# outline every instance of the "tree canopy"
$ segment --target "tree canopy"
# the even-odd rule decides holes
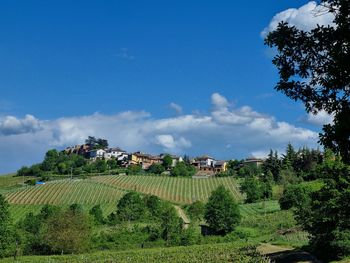
[[[234,228],[240,221],[240,216],[239,209],[238,205],[233,197],[229,191],[222,186],[220,186],[215,190],[213,191],[206,205],[205,209],[205,213],[204,217],[210,228],[214,230],[216,233],[224,235],[234,230]]]
[[[268,34],[265,40],[266,45],[276,48],[277,54],[273,60],[273,64],[278,68],[280,79],[276,86],[277,90],[282,92],[295,101],[299,101],[303,102],[308,112],[316,113],[323,110],[335,116],[335,120],[333,124],[328,124],[324,126],[323,133],[320,137],[320,142],[325,146],[340,154],[346,163],[350,163],[350,103],[349,99],[350,93],[350,21],[349,17],[350,11],[350,2],[347,0],[322,0],[321,3],[327,11],[334,14],[334,18],[333,25],[323,26],[318,25],[316,28],[309,31],[302,30],[285,22],[281,22],[276,29]]]

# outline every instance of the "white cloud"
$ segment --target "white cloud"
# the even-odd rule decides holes
[[[317,113],[318,114],[309,113],[306,118],[305,121],[310,124],[317,126],[322,126],[326,124],[330,124],[333,123],[334,116],[332,114],[328,114],[326,111],[322,110]]]
[[[13,135],[25,133],[35,132],[41,128],[39,120],[34,117],[34,116],[30,115],[26,115],[23,119],[20,119],[13,116],[8,116],[1,118],[0,119],[0,134],[5,135]]]
[[[226,98],[221,95],[218,93],[213,93],[211,97],[211,102],[214,107],[214,108],[219,109],[226,108],[230,105],[229,104]]]
[[[307,31],[310,31],[318,25],[333,25],[334,15],[331,13],[327,12],[326,7],[320,6],[315,1],[311,1],[304,5],[299,8],[291,8],[281,12],[275,15],[272,19],[267,27],[261,32],[261,36],[264,38],[268,33],[276,29],[278,25],[281,21],[287,22],[291,25],[295,26],[300,29]]]
[[[179,115],[183,113],[183,110],[181,106],[173,102],[169,104],[169,107],[174,110],[178,115],[179,113]]]
[[[140,150],[145,152],[158,153],[165,151],[180,154],[186,153],[192,156],[203,154],[213,155],[219,159],[243,158],[258,152],[266,152],[270,149],[283,149],[290,140],[297,148],[302,146],[317,147],[318,136],[316,132],[281,121],[277,121],[274,117],[257,112],[248,106],[237,108],[230,106],[227,99],[216,92],[212,97],[212,103],[214,107],[209,114],[191,114],[159,119],[152,117],[148,112],[124,112],[113,115],[107,115],[96,113],[92,115],[73,117],[63,117],[55,120],[45,121],[39,121],[32,116],[26,118],[28,123],[37,123],[31,126],[41,128],[24,129],[27,133],[0,133],[0,153],[2,157],[0,169],[0,173],[16,170],[23,165],[28,165],[42,160],[45,152],[52,147],[62,149],[67,146],[82,143],[89,135],[108,139],[111,146],[118,146],[131,152]],[[13,127],[22,127],[15,119]],[[7,121],[13,119],[6,116]]]
[[[165,151],[170,151],[176,153],[182,153],[182,149],[191,147],[191,142],[183,137],[180,137],[177,141],[172,135],[168,134],[163,134],[165,135],[157,135],[156,138],[157,144],[161,145]]]

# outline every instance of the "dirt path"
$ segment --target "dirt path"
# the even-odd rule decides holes
[[[314,256],[307,252],[300,250],[282,247],[280,246],[273,245],[266,243],[267,244],[262,244],[258,247],[258,251],[262,254],[267,256],[273,261],[271,262],[280,263],[314,263],[322,263],[321,261],[317,260]]]
[[[186,225],[190,224],[190,220],[185,213],[182,208],[176,205],[174,205],[174,206],[177,211],[179,216],[181,217],[185,224]]]

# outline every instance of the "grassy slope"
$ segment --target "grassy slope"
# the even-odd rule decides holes
[[[0,194],[5,194],[8,192],[10,192],[23,186],[23,181],[30,180],[28,179],[32,179],[35,177],[24,177],[26,178],[20,177],[15,177],[14,174],[10,174],[6,175],[1,175],[0,178]]]

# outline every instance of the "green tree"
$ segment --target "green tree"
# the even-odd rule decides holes
[[[158,175],[164,172],[165,171],[165,167],[161,164],[153,163],[155,164],[153,164],[148,168],[147,172],[153,174],[158,174]]]
[[[56,149],[52,149],[46,152],[44,160],[41,165],[42,169],[42,170],[47,171],[52,171],[56,168],[58,157],[59,159],[59,153]]]
[[[308,205],[311,199],[310,197],[311,191],[307,186],[298,184],[300,185],[288,185],[284,190],[282,196],[279,200],[279,202],[281,209],[285,210],[289,209],[293,207],[298,208]]]
[[[196,168],[191,165],[184,162],[178,162],[174,168],[173,168],[171,172],[171,176],[180,176],[189,177],[193,176],[196,172]]]
[[[75,213],[70,210],[60,212],[56,217],[50,217],[46,223],[45,230],[43,235],[43,239],[50,247],[53,252],[62,254],[83,252],[87,250],[90,244],[91,232],[91,226],[87,216],[83,213]]]
[[[172,166],[173,161],[172,157],[168,154],[164,156],[163,159],[163,165],[165,169],[170,169]]]
[[[310,245],[314,248],[314,252],[327,261],[334,259],[350,256],[350,209],[349,205],[350,199],[350,167],[336,159],[335,161],[325,163],[322,168],[323,186],[320,190],[312,193],[310,201],[308,205],[302,205],[296,212],[296,219],[303,228],[311,234]]]
[[[143,170],[141,165],[131,165],[127,167],[126,174],[129,175],[135,175],[143,173]]]
[[[119,201],[117,205],[117,213],[119,218],[124,221],[134,221],[142,219],[145,213],[145,205],[139,193],[135,192],[130,192],[126,194],[119,200]]]
[[[272,173],[273,177],[273,179],[276,183],[279,179],[279,175],[281,170],[281,161],[279,160],[277,151],[273,152],[273,151],[271,148],[269,155],[268,153],[268,157],[262,165],[262,170],[264,174]]]
[[[205,207],[205,213],[204,217],[210,228],[212,228],[216,233],[224,235],[234,230],[235,226],[237,226],[240,221],[240,216],[238,204],[236,202],[231,193],[222,186],[220,186],[215,190],[213,191]]]
[[[286,154],[283,155],[282,162],[284,168],[287,169],[293,169],[295,168],[295,164],[297,159],[297,154],[294,148],[291,143],[288,143],[286,150]]]
[[[161,225],[162,237],[166,242],[167,245],[175,245],[179,244],[180,240],[183,221],[182,220],[178,215],[176,209],[170,204],[168,204],[164,206],[160,219],[161,217]]]
[[[187,209],[189,215],[192,220],[199,221],[203,219],[204,214],[205,210],[205,206],[203,202],[199,201],[195,201],[195,202],[189,205]]]
[[[69,210],[74,214],[79,214],[83,213],[83,209],[82,205],[75,203],[73,205],[72,203],[69,207]]]
[[[8,256],[13,252],[15,240],[13,230],[11,227],[10,215],[9,210],[9,205],[5,198],[0,193],[0,258],[7,256]]]
[[[154,195],[148,195],[143,198],[143,200],[144,202],[149,214],[152,218],[159,218],[160,215],[162,211],[162,200],[158,197]]]
[[[241,186],[241,190],[246,194],[246,203],[251,203],[256,202],[262,199],[263,195],[263,190],[261,186],[260,182],[257,177],[252,175],[252,176],[245,177],[245,178]]]
[[[99,204],[94,206],[90,209],[89,213],[94,219],[96,223],[100,224],[104,224],[105,222],[105,220],[103,216],[103,212],[101,207]]]
[[[307,112],[317,113],[323,110],[330,114],[335,114],[334,123],[325,125],[320,140],[324,146],[331,149],[342,156],[344,162],[350,164],[350,103],[349,99],[350,95],[350,79],[349,75],[350,69],[350,21],[349,17],[350,3],[348,0],[320,0],[321,4],[334,16],[333,26],[319,26],[307,32],[285,22],[281,22],[275,30],[267,35],[265,42],[268,46],[276,48],[277,54],[272,61],[279,71],[280,79],[276,86],[277,90],[282,92],[295,101],[299,101],[303,102],[306,108]]]

